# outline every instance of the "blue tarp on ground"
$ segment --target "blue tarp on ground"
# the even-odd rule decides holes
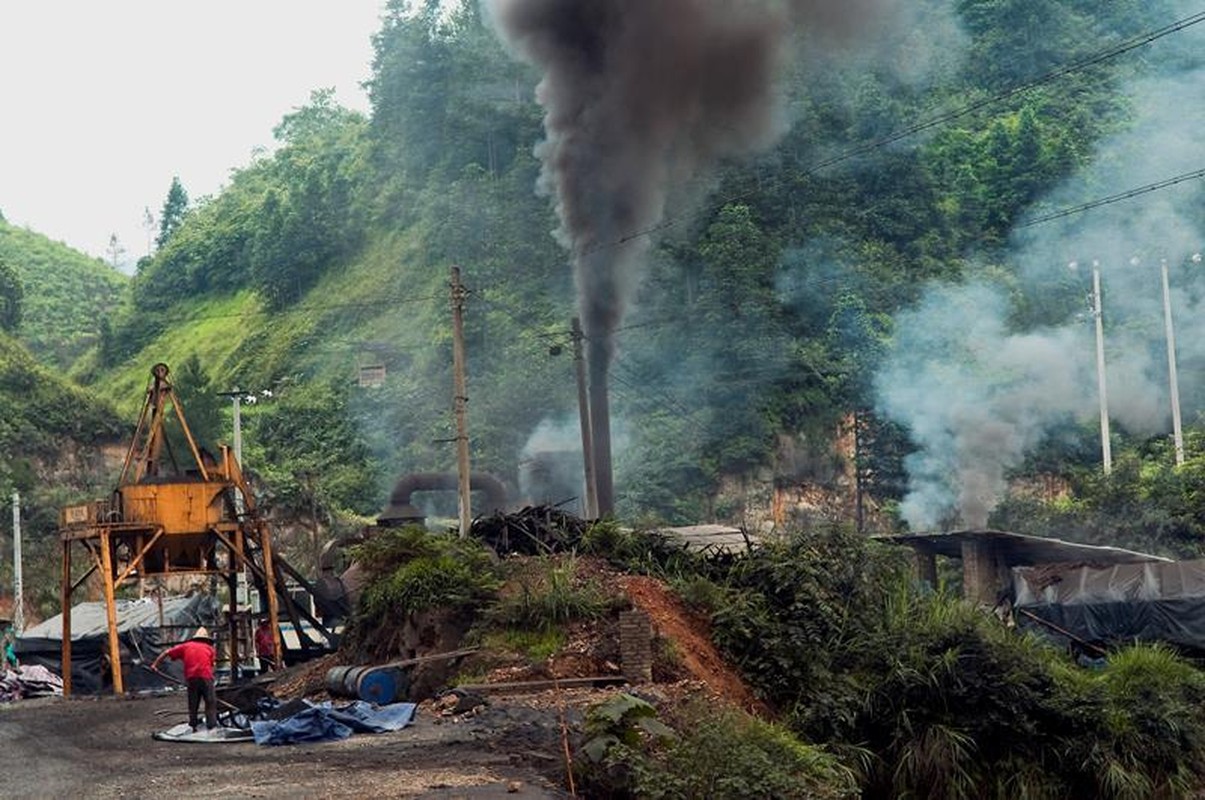
[[[356,732],[377,733],[399,730],[411,722],[417,705],[410,703],[397,703],[378,707],[363,701],[356,701],[344,706],[334,707],[331,703],[313,704],[307,709],[282,720],[254,721],[251,726],[256,744],[279,745],[308,742],[343,740]]]

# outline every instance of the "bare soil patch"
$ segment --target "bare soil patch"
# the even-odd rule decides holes
[[[709,637],[710,625],[708,620],[688,608],[659,582],[646,576],[625,576],[620,579],[621,585],[636,607],[649,615],[655,628],[660,635],[673,643],[673,647],[683,666],[695,680],[702,682],[714,696],[750,712],[766,717],[771,713],[763,702],[756,697],[733,667],[726,662]]]

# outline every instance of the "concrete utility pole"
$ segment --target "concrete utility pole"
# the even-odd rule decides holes
[[[241,403],[245,393],[236,386],[232,390],[218,393],[219,396],[229,397],[232,402],[232,412],[233,434],[232,448],[235,461],[241,470],[243,465],[242,458]],[[250,604],[249,580],[246,567],[237,574],[235,592],[235,604],[237,608],[247,608]],[[235,511],[241,517],[244,512],[244,501],[241,495],[235,493]]]
[[[13,540],[14,580],[13,585],[14,597],[13,628],[17,634],[23,633],[24,627],[22,559],[20,516],[20,498],[19,493],[15,488],[12,494],[13,516]]]
[[[254,396],[236,386],[232,390],[216,393],[220,396],[230,398],[232,402],[233,437],[232,446],[234,456],[240,467],[242,466],[242,443],[241,420],[241,404],[244,397],[248,397],[254,403]]]
[[[1105,363],[1103,333],[1103,319],[1099,261],[1094,260],[1092,264],[1093,276],[1093,314],[1095,326],[1096,350],[1100,411],[1100,420],[1102,447],[1103,469],[1106,475],[1111,474],[1112,466]]]
[[[451,267],[451,302],[453,314],[454,410],[456,420],[459,500],[459,536],[467,538],[471,525],[471,496],[469,446],[467,427],[467,397],[463,327],[463,312],[467,291],[460,281],[459,267]]]
[[[1162,258],[1161,269],[1163,304],[1169,372],[1169,390],[1171,397],[1175,462],[1177,466],[1184,464],[1184,448],[1181,421],[1181,415],[1176,363],[1176,349],[1172,317],[1167,260]]]
[[[1100,412],[1101,446],[1102,452],[1103,470],[1106,475],[1110,474],[1112,465],[1105,362],[1104,351],[1102,303],[1099,260],[1092,260],[1092,290],[1088,298],[1089,304],[1089,313],[1094,321],[1096,345],[1096,360],[1098,380],[1098,392]],[[1067,266],[1071,271],[1078,271],[1078,261],[1070,261]]]
[[[257,400],[256,395],[240,389],[236,386],[232,390],[216,393],[220,396],[231,398],[232,404],[232,414],[233,434],[232,449],[235,460],[241,470],[243,465],[242,448],[241,408],[244,399],[254,404]],[[246,568],[238,573],[236,583],[237,606],[241,608],[246,608],[250,606],[250,582]],[[239,494],[235,494],[235,500],[236,512],[241,516],[245,510],[243,497]],[[264,398],[271,398],[272,392],[266,389],[259,392]]]
[[[572,320],[572,334],[579,409],[579,422],[581,430],[585,491],[585,497],[583,505],[583,517],[587,519],[598,519],[598,510],[591,422],[585,362],[582,344],[584,337],[579,318],[575,316]]]

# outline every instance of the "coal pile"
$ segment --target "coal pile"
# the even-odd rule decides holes
[[[590,527],[590,523],[571,513],[551,505],[526,506],[517,512],[507,513],[498,512],[490,516],[480,517],[473,521],[470,532],[471,536],[487,544],[500,555],[523,555],[534,556],[575,550]]]

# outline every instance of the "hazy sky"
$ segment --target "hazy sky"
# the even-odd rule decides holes
[[[111,233],[117,233],[131,263],[148,252],[143,210],[148,207],[157,218],[173,176],[178,175],[191,199],[216,192],[228,179],[231,169],[247,165],[254,149],[273,145],[271,130],[290,109],[306,104],[312,89],[334,86],[340,104],[367,111],[367,100],[359,84],[369,77],[372,57],[370,37],[377,29],[384,0],[214,0],[200,3],[169,0],[0,0],[0,211],[10,223],[25,226],[95,256],[106,257]]]

